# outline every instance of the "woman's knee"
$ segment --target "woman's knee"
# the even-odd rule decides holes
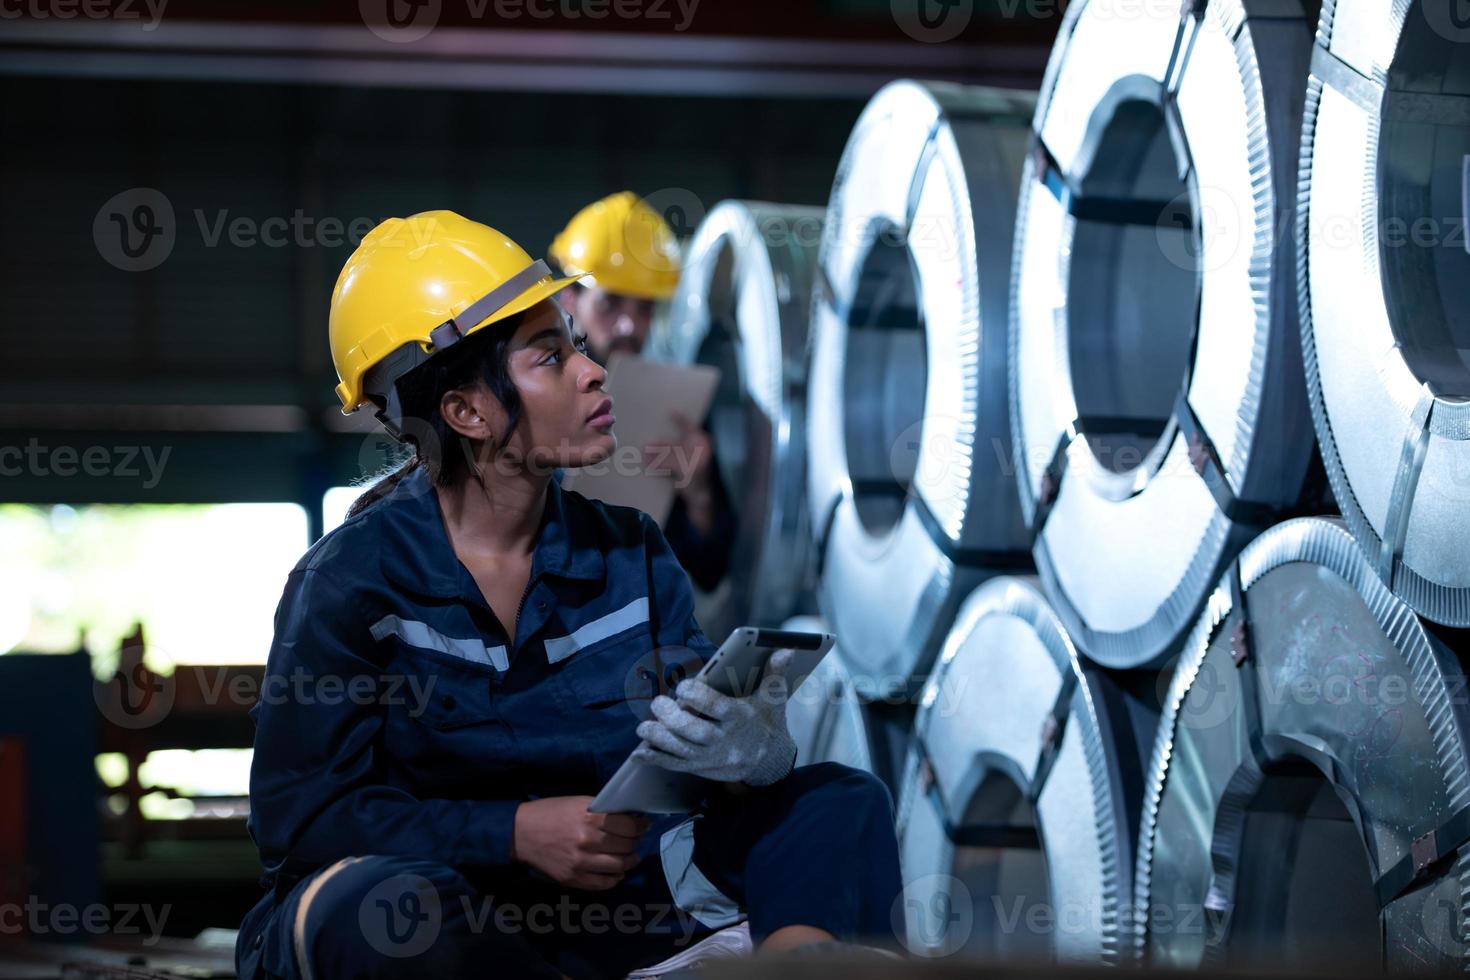
[[[478,947],[497,944],[495,931],[475,928],[487,921],[477,889],[455,868],[429,859],[388,855],[370,855],[341,861],[317,874],[307,884],[296,909],[293,933],[295,958],[302,976],[319,980],[339,976],[389,977],[425,975],[429,972],[455,969],[472,959]],[[506,937],[504,953],[514,959],[530,954],[512,938]]]
[[[894,815],[894,801],[886,785],[873,773],[834,762],[820,762],[795,769],[785,782],[794,781],[791,789],[810,799],[817,800],[852,816],[872,816],[891,825]]]

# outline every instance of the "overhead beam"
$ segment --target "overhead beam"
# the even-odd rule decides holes
[[[9,20],[0,36],[0,74],[116,78],[533,91],[553,93],[613,93],[666,95],[864,98],[895,77],[913,77],[1032,89],[1040,83],[1049,51],[1045,44],[923,44],[916,42],[677,36],[602,32],[440,27],[413,43],[393,43],[361,26],[165,21],[148,30],[124,21]]]

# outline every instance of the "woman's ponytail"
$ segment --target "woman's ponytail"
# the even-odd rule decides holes
[[[527,312],[522,310],[494,324],[494,329],[480,329],[414,368],[395,382],[403,419],[419,421],[408,429],[406,440],[415,452],[401,465],[374,482],[348,507],[347,518],[355,516],[392,493],[397,485],[419,467],[426,469],[431,486],[446,487],[464,476],[469,467],[466,453],[444,450],[461,444],[463,438],[446,423],[439,408],[444,393],[469,385],[483,384],[507,412],[506,432],[495,448],[508,444],[521,419],[523,406],[508,365],[512,338]]]
[[[347,519],[352,518],[378,500],[390,494],[397,485],[415,469],[423,465],[422,457],[416,452],[412,456],[396,469],[374,483],[352,503],[347,512]]]

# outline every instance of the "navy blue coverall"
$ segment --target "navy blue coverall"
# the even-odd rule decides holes
[[[420,467],[375,503],[311,546],[287,577],[255,720],[249,831],[261,854],[266,893],[241,923],[236,956],[239,977],[506,976],[613,977],[652,964],[747,916],[755,941],[786,924],[809,923],[843,938],[893,942],[893,912],[900,886],[891,797],[872,775],[833,764],[805,765],[774,785],[739,795],[714,782],[699,812],[659,818],[639,843],[640,863],[611,891],[569,889],[510,858],[515,811],[523,800],[596,793],[638,742],[634,730],[654,693],[665,692],[714,648],[695,621],[689,582],[654,520],[638,510],[591,501],[551,480],[514,638],[508,636],[450,544],[437,496]]]

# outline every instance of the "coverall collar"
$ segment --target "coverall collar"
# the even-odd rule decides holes
[[[400,586],[417,594],[444,598],[475,597],[479,588],[453,549],[443,519],[441,506],[424,467],[418,467],[405,477],[384,502],[389,541],[385,541],[384,572]],[[603,580],[607,564],[593,534],[578,521],[581,515],[568,506],[563,489],[555,479],[548,481],[545,505],[534,548],[530,582],[545,573],[573,579]]]

